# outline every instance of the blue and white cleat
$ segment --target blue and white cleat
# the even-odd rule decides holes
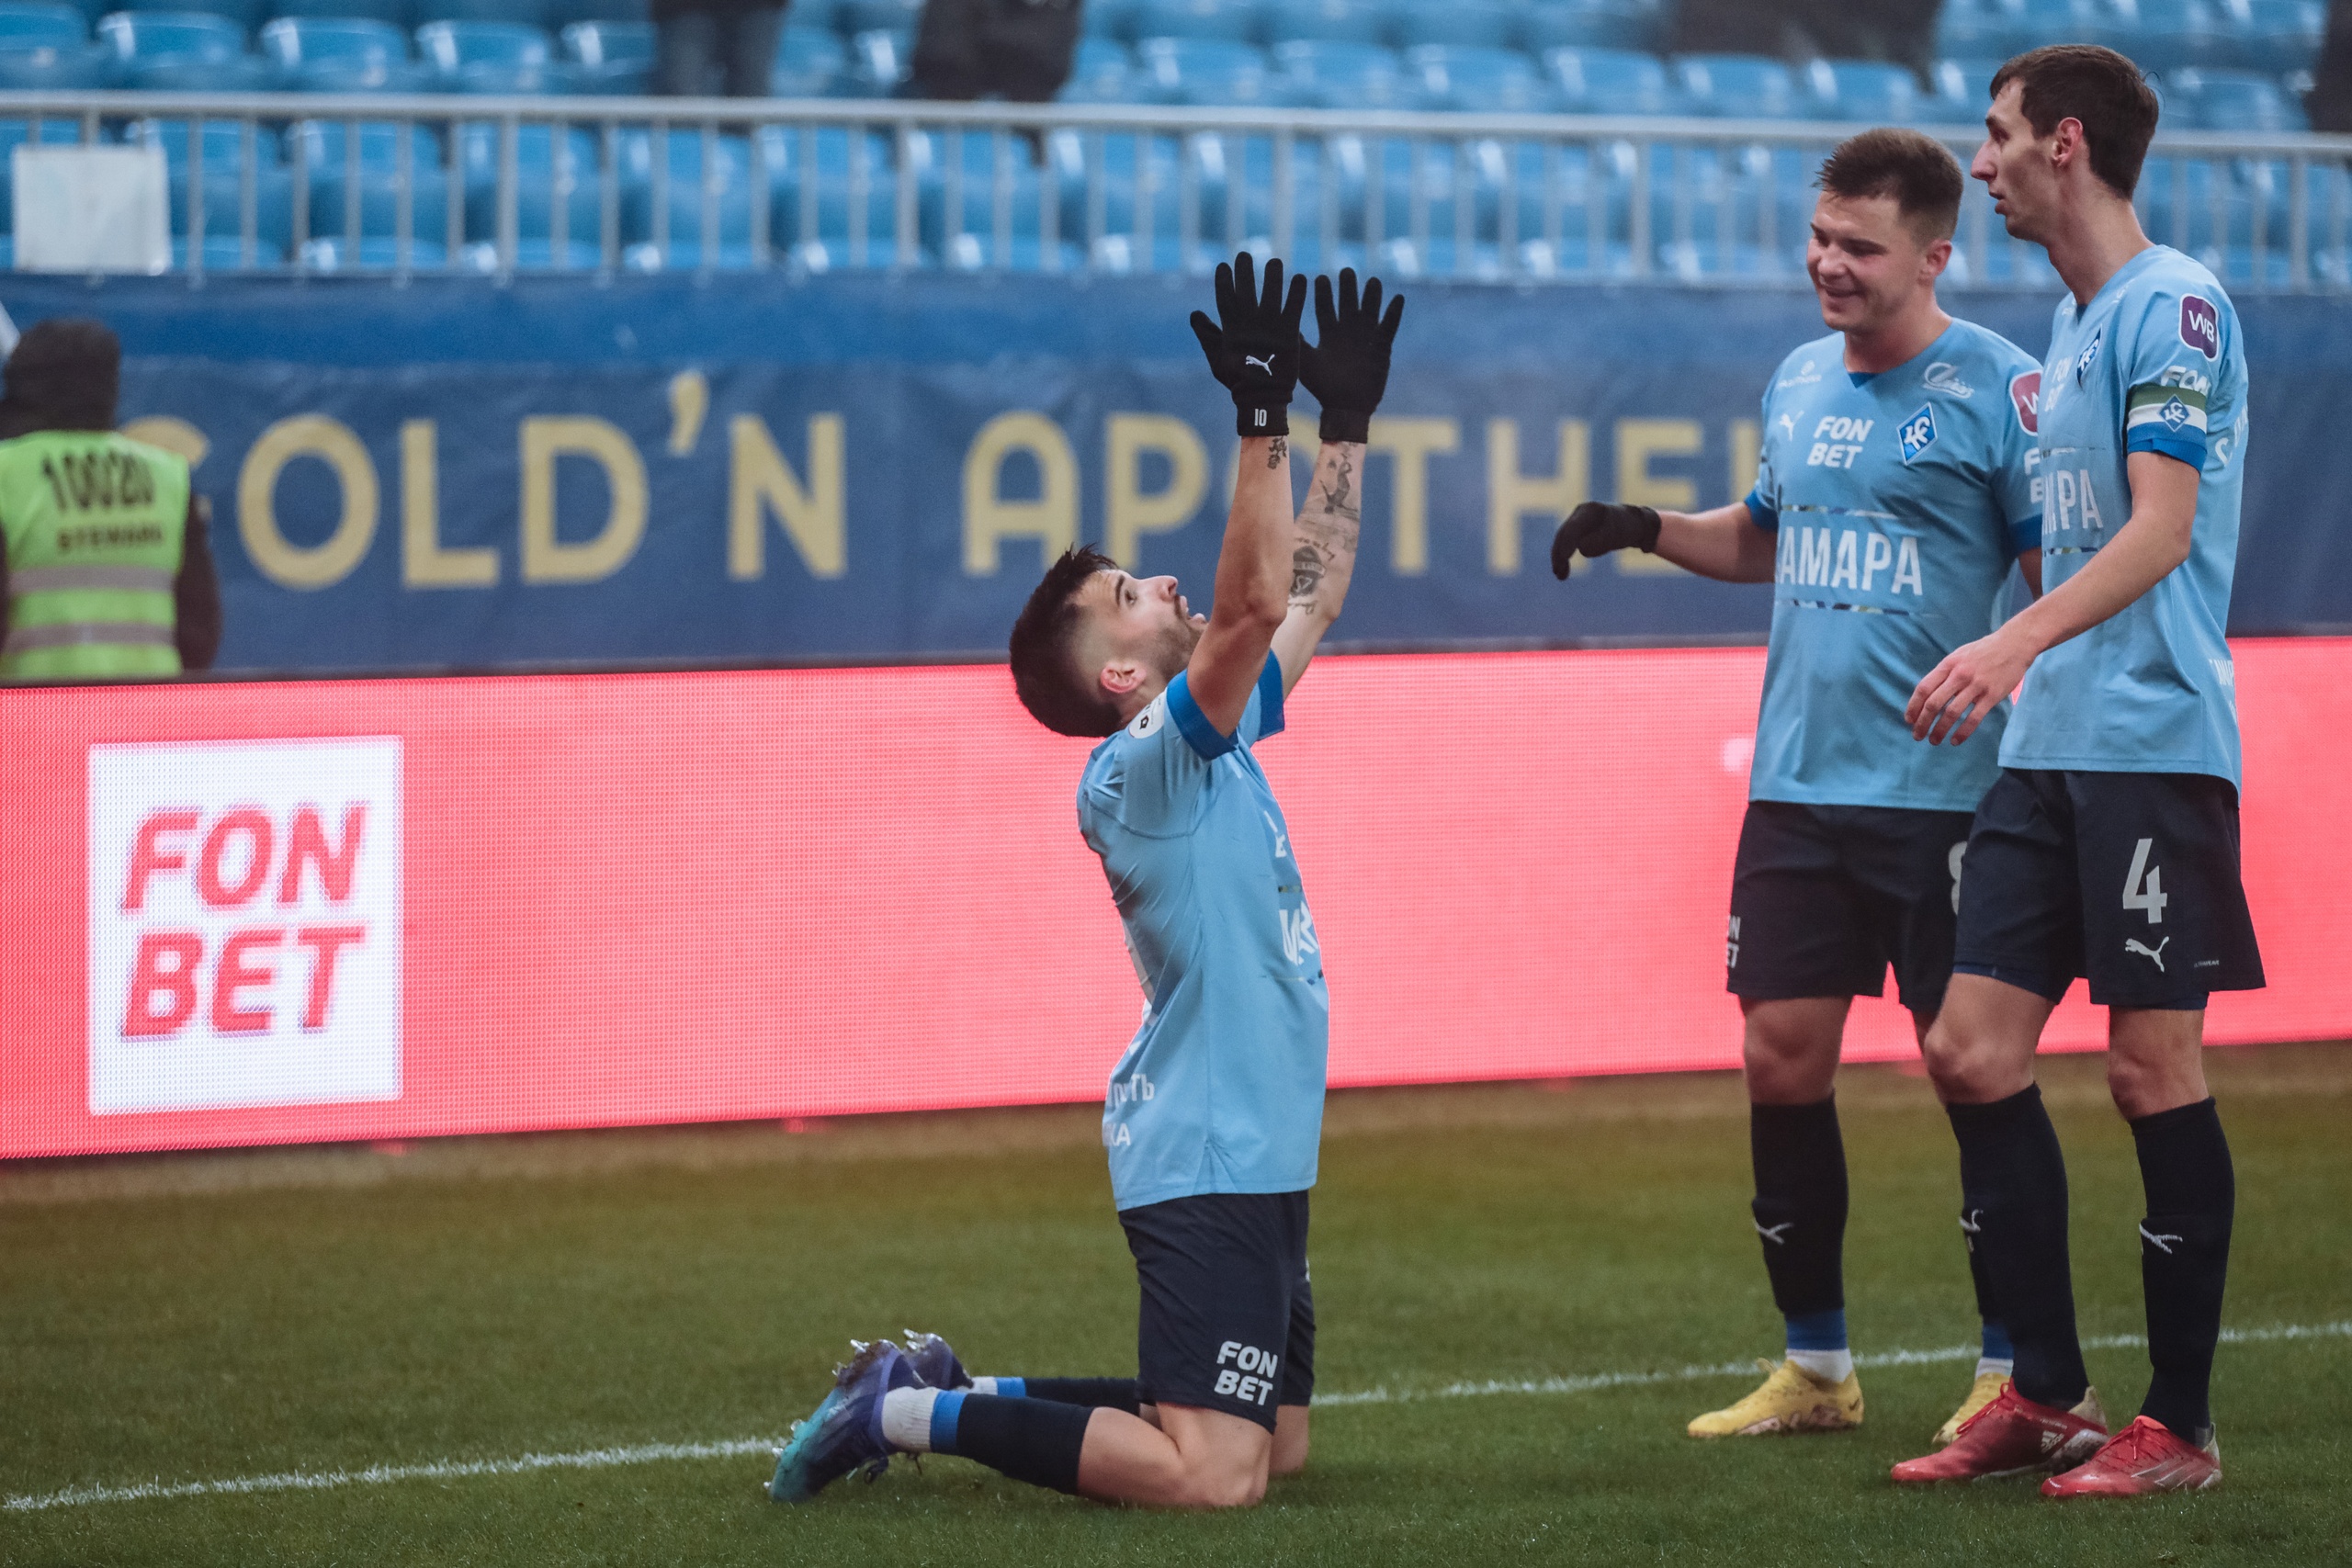
[[[921,1383],[926,1387],[950,1391],[972,1387],[974,1382],[947,1341],[938,1335],[908,1329],[904,1335],[905,1354]]]
[[[782,1503],[803,1503],[835,1480],[863,1468],[872,1479],[887,1469],[893,1452],[881,1434],[883,1396],[891,1389],[915,1385],[915,1369],[897,1345],[886,1340],[860,1346],[852,1362],[837,1370],[835,1385],[806,1420],[796,1425],[788,1443],[779,1453],[776,1468],[767,1489],[770,1499]]]

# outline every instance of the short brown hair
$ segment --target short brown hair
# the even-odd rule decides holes
[[[1954,233],[1965,181],[1956,159],[1940,142],[1917,130],[1883,126],[1860,133],[1837,146],[1820,168],[1817,183],[1826,193],[1850,199],[1892,197],[1913,231],[1930,242],[1949,238]]]
[[[2020,84],[2020,108],[2038,136],[2049,136],[2064,119],[2074,118],[2083,126],[2092,172],[2111,189],[2128,200],[2132,195],[2160,116],[2160,103],[2138,67],[2123,55],[2100,46],[2061,43],[2036,49],[2005,62],[1991,80],[1991,94],[1996,100],[2010,81]]]
[[[1011,635],[1009,651],[1017,696],[1033,716],[1050,729],[1064,735],[1099,738],[1112,735],[1124,722],[1117,705],[1078,666],[1076,644],[1082,619],[1076,595],[1097,572],[1118,570],[1116,563],[1090,546],[1076,546],[1053,562],[1022,610]]]

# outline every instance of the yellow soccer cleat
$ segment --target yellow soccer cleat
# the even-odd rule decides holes
[[[1976,1376],[1969,1393],[1956,1410],[1936,1432],[1932,1440],[1932,1447],[1940,1450],[1954,1441],[1962,1425],[1995,1400],[2008,1379],[2009,1374],[1989,1371]]]
[[[1860,1427],[1863,1421],[1864,1403],[1856,1373],[1835,1384],[1815,1376],[1791,1359],[1775,1364],[1759,1359],[1757,1364],[1769,1375],[1757,1390],[1727,1408],[1702,1415],[1690,1422],[1687,1430],[1693,1438],[1836,1431]]]

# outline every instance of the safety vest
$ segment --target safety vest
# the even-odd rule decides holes
[[[182,561],[190,483],[187,465],[180,457],[106,431],[41,431],[0,443],[0,542],[6,545],[9,602],[6,642],[0,645],[0,676],[30,679],[177,673],[181,667],[175,641],[174,583]]]

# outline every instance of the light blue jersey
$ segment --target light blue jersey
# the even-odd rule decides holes
[[[2066,582],[2132,516],[2127,455],[2155,451],[2200,470],[2188,559],[2109,621],[2041,654],[2030,669],[2000,755],[2004,765],[2021,769],[2200,773],[2239,782],[2240,750],[2233,664],[2224,632],[2238,546],[2248,377],[2233,304],[2207,268],[2171,248],[2154,245],[2128,261],[2081,310],[2070,295],[2058,308],[2037,412],[2049,499],[2042,533],[2046,586]]]
[[[1123,1210],[1199,1193],[1285,1193],[1315,1183],[1327,1069],[1328,999],[1317,940],[1282,812],[1250,748],[1283,728],[1280,662],[1271,657],[1233,736],[1219,734],[1200,711],[1184,674],[1091,754],[1078,793],[1081,833],[1103,863],[1147,1002],[1143,1022],[1113,1073],[1102,1122],[1116,1207]]]
[[[2030,418],[2034,362],[2003,337],[1957,320],[1926,350],[1900,367],[1869,376],[1845,370],[1843,335],[1827,335],[1790,354],[1765,396],[1758,482],[1746,502],[1758,526],[1777,532],[1776,589],[1764,691],[1750,773],[1751,800],[1972,812],[1997,773],[1996,747],[1928,747],[1913,741],[1903,713],[1917,682],[1954,649],[1986,634],[1996,623],[1997,598],[2016,555],[2040,543],[2041,504]],[[1997,737],[2007,711],[1988,717],[1984,728]]]

